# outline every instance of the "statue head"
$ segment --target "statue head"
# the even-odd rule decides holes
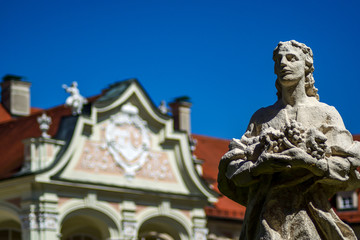
[[[315,82],[313,76],[314,67],[313,64],[313,54],[311,49],[304,44],[293,40],[285,42],[279,42],[278,46],[275,49],[273,53],[273,60],[275,61],[275,65],[274,70],[278,77],[277,77],[275,85],[277,89],[277,95],[280,100],[282,96],[282,86],[280,82],[279,78],[281,78],[278,64],[276,64],[276,59],[277,61],[278,54],[281,49],[287,49],[294,50],[298,53],[300,58],[299,61],[304,61],[304,71],[300,71],[300,74],[304,74],[305,80],[305,91],[308,97],[315,97],[319,101],[319,95],[317,94],[317,90],[314,85]]]

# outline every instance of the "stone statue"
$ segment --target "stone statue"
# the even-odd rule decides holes
[[[83,105],[87,103],[87,99],[83,97],[80,93],[79,89],[77,87],[78,85],[76,81],[74,81],[71,86],[68,86],[65,84],[62,85],[66,92],[70,93],[70,96],[66,99],[66,103],[65,104],[70,107],[71,107],[73,116],[74,115],[78,115],[81,114],[83,106]]]
[[[352,140],[352,136],[346,129],[341,117],[335,108],[326,104],[319,102],[319,96],[314,85],[313,70],[313,54],[311,49],[304,44],[293,40],[286,42],[280,42],[274,51],[273,56],[275,63],[276,84],[278,101],[269,107],[259,109],[252,117],[247,130],[241,139],[233,139],[229,146],[229,150],[222,158],[219,165],[218,186],[221,192],[231,199],[247,207],[240,240],[273,239],[309,239],[313,240],[322,239],[357,239],[352,229],[340,220],[329,204],[328,199],[339,191],[347,191],[352,190],[360,186],[360,174],[356,169],[360,164],[360,143]]]

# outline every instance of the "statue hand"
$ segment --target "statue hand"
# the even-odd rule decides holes
[[[264,174],[271,174],[276,172],[280,172],[287,169],[287,168],[291,167],[288,162],[288,159],[282,159],[285,158],[290,158],[286,156],[287,157],[280,156],[280,154],[274,153],[262,153],[254,164],[250,170],[253,176],[258,176]]]
[[[318,160],[305,152],[305,151],[299,148],[292,148],[287,150],[280,153],[265,153],[261,154],[255,165],[253,173],[256,176],[262,174],[277,172],[292,168],[304,168],[310,170],[314,175],[319,176],[323,176],[328,168],[328,164],[326,159],[322,159]]]
[[[323,158],[321,159],[317,159],[313,157],[300,148],[292,148],[285,151],[280,154],[281,155],[285,157],[284,160],[288,160],[291,167],[298,168],[305,168],[309,170],[314,174],[318,176],[322,176],[327,172],[328,168],[328,164],[327,159]]]
[[[231,150],[224,154],[224,155],[221,159],[221,161],[228,161],[238,159],[243,159],[245,158],[245,154],[244,151],[238,148],[235,148]]]
[[[235,148],[229,151],[221,158],[218,169],[219,169],[219,177],[225,176],[226,173],[229,165],[232,162],[234,162],[233,160],[238,160],[236,161],[235,162],[242,161],[242,160],[244,157],[245,156],[243,151],[237,148]]]
[[[244,151],[240,149],[235,147],[236,148],[230,148],[231,150],[226,153],[221,159],[219,166],[219,170],[218,181],[223,183],[229,180],[233,181],[237,187],[246,187],[251,185],[258,181],[258,179],[253,177],[250,171],[253,164],[251,161],[246,160],[246,157]]]

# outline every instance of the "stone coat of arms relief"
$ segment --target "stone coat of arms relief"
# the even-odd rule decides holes
[[[92,171],[105,174],[124,174],[128,179],[132,179],[136,176],[146,178],[169,181],[175,180],[170,164],[167,153],[151,150],[151,143],[150,132],[147,125],[147,122],[140,118],[138,108],[130,103],[123,105],[120,112],[110,117],[109,121],[100,126],[100,141],[96,141],[86,140],[84,148],[79,163],[75,169],[81,170]]]
[[[121,113],[112,116],[109,123],[106,128],[105,133],[105,144],[104,148],[106,148],[120,167],[125,170],[125,175],[129,177],[135,177],[135,172],[142,168],[148,159],[148,157],[150,146],[150,137],[147,130],[147,123],[138,116],[138,109],[132,104],[128,103],[121,108]]]

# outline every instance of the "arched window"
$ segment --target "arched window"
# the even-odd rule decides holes
[[[6,229],[2,228],[1,230],[0,228],[0,240],[21,240],[21,231],[20,231],[17,229],[12,229],[10,228]]]
[[[165,216],[158,216],[148,219],[142,223],[139,229],[138,234],[138,240],[175,240],[190,239],[188,233],[183,225],[179,222],[172,218]]]
[[[103,213],[99,211],[93,209],[87,208],[83,208],[71,212],[62,220],[61,225],[61,240],[101,240],[106,239],[117,238],[119,237],[115,235],[118,231],[116,225],[113,220]]]
[[[165,233],[161,233],[153,231],[151,232],[142,233],[139,237],[139,240],[175,240],[169,234]]]
[[[83,234],[75,234],[73,235],[68,237],[66,240],[99,240],[98,238],[90,236],[91,235]]]
[[[10,204],[6,203],[1,203],[0,206],[0,240],[20,240],[22,239],[21,232],[21,225],[20,221],[21,221],[19,216],[18,209]]]

